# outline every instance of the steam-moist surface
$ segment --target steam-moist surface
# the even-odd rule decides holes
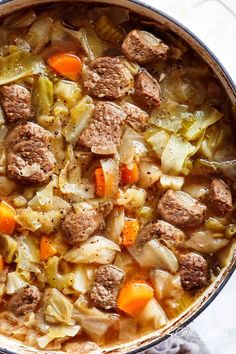
[[[226,265],[228,255],[236,234],[235,213],[235,199],[236,155],[233,118],[235,110],[230,104],[221,86],[207,65],[174,34],[119,7],[64,4],[26,10],[3,19],[0,28],[0,155],[0,293],[1,299],[0,330],[2,334],[16,338],[33,347],[81,353],[99,352],[104,345],[126,342],[163,327],[193,303]]]

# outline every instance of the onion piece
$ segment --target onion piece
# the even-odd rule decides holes
[[[170,189],[177,190],[175,191],[181,190],[184,183],[184,177],[178,176],[173,176],[162,174],[160,178],[160,185],[161,185],[163,189]]]
[[[130,165],[133,161],[135,156],[141,157],[142,156],[147,152],[147,150],[144,139],[142,135],[136,132],[131,128],[127,127],[125,131],[121,140],[120,148],[119,149],[120,161],[125,164]]]

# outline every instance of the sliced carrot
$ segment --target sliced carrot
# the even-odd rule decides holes
[[[81,60],[77,55],[70,53],[58,53],[48,58],[48,64],[57,72],[63,76],[64,76],[72,80],[77,80],[81,72],[82,68],[82,64]]]
[[[138,234],[139,228],[139,224],[137,220],[126,220],[124,224],[123,232],[122,237],[122,245],[126,247],[129,247],[133,245],[134,244]]]
[[[2,255],[0,255],[0,271],[3,271],[4,267],[4,260]]]
[[[48,236],[42,236],[40,243],[40,258],[41,260],[45,260],[52,256],[56,254],[57,252],[56,248],[52,245],[52,242]]]
[[[131,165],[124,165],[121,169],[121,175],[122,183],[125,184],[134,184],[138,181],[139,177],[139,172],[138,167],[136,163],[132,163]]]
[[[118,296],[118,301],[117,299],[118,307],[119,309],[132,316],[135,316],[139,314],[139,313],[153,296],[154,295],[154,291],[152,287],[146,282],[142,280],[138,280],[140,281],[130,281],[128,282],[122,287]]]
[[[104,174],[102,168],[97,168],[95,171],[95,183],[96,195],[99,197],[104,197],[106,193],[105,186],[105,181]]]
[[[10,235],[12,234],[15,228],[15,224],[16,224],[15,220],[15,216],[16,214],[15,209],[5,202],[3,200],[0,204],[0,232],[5,234]]]

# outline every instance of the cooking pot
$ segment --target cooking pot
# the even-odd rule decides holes
[[[195,302],[184,312],[177,318],[170,321],[167,326],[130,342],[120,345],[113,345],[104,349],[103,353],[121,353],[132,354],[137,353],[157,344],[165,339],[171,334],[176,332],[184,327],[200,314],[210,304],[223,288],[229,279],[236,267],[236,255],[235,244],[233,244],[231,250],[228,252],[227,263],[225,267],[218,276],[213,284],[211,284]],[[87,0],[86,2],[101,3],[111,5],[117,5],[122,6],[147,18],[153,22],[157,22],[161,27],[172,31],[177,34],[193,48],[212,69],[217,77],[221,82],[227,94],[233,105],[236,105],[236,87],[226,70],[210,50],[192,33],[180,23],[164,13],[153,7],[137,0],[103,0],[99,1],[95,0]],[[0,335],[0,350],[2,353],[17,354],[49,353],[49,351],[35,349],[24,345],[16,340]],[[0,17],[25,8],[26,7],[50,2],[46,0],[0,0]],[[57,0],[51,0],[50,3],[59,1]],[[50,353],[56,353],[56,351],[50,351]]]

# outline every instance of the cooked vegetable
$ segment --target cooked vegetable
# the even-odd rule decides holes
[[[82,264],[78,265],[77,265],[75,270],[74,273],[74,278],[72,286],[75,290],[83,294],[87,292],[90,287],[92,280],[94,276],[95,269],[91,266],[87,267],[89,266],[81,265]]]
[[[13,261],[17,248],[17,242],[11,237],[7,235],[1,235],[0,238],[0,252],[2,256],[3,256],[6,263],[10,263]]]
[[[5,202],[3,200],[0,204],[0,232],[10,235],[12,234],[15,228],[15,216],[16,214],[15,209]]]
[[[123,205],[127,210],[134,211],[141,208],[144,205],[146,197],[146,191],[143,189],[128,188],[124,193],[121,194],[120,192],[119,198],[117,200],[118,205]]]
[[[151,240],[146,243],[142,248],[137,245],[129,248],[129,251],[136,261],[143,267],[155,267],[168,270],[174,273],[178,271],[178,262],[173,252],[169,250],[166,246],[162,245],[156,240]]]
[[[18,239],[18,251],[17,268],[24,271],[31,272],[39,273],[40,272],[39,267],[39,260],[40,262],[39,251],[37,245],[33,237],[31,236],[23,236]]]
[[[53,256],[48,259],[45,265],[45,275],[50,286],[61,290],[72,285],[74,277],[74,273],[68,273],[63,275],[59,274],[58,270],[59,264],[60,259],[56,256]]]
[[[182,189],[184,182],[184,177],[177,176],[173,176],[162,174],[160,178],[160,185],[161,185],[163,189],[167,189],[180,190]]]
[[[41,51],[48,43],[50,41],[53,24],[53,21],[51,17],[45,17],[43,16],[34,21],[28,32],[26,39],[29,44],[34,50],[37,53]]]
[[[105,180],[103,170],[101,167],[95,170],[95,179],[96,191],[96,195],[99,197],[104,197],[106,192],[105,189]]]
[[[138,317],[138,321],[142,327],[147,328],[152,327],[157,330],[158,329],[164,326],[168,321],[168,319],[164,311],[156,299],[152,298],[152,299],[148,301],[148,302],[139,314]]]
[[[52,245],[52,241],[51,240],[48,236],[42,236],[40,243],[40,258],[41,260],[45,260],[50,257],[55,255],[57,252],[56,248]]]
[[[48,64],[58,73],[63,76],[75,81],[77,81],[81,73],[82,67],[82,63],[80,57],[74,54],[70,53],[60,53],[52,56],[48,58]]]
[[[38,118],[41,115],[49,115],[53,102],[53,85],[51,81],[45,76],[41,75],[36,82],[35,87],[34,96],[35,104],[37,108],[36,114]]]
[[[105,183],[104,189],[104,193],[102,196],[103,186],[101,174],[99,176],[97,182],[98,182],[97,187],[97,191],[102,194],[100,194],[100,196],[111,197],[117,195],[118,189],[118,178],[119,180],[118,171],[118,166],[117,162],[113,159],[109,158],[110,159],[104,159],[100,160],[104,178],[104,185]]]
[[[161,171],[159,167],[154,161],[150,160],[146,159],[148,160],[144,160],[140,161],[139,166],[139,185],[143,188],[147,188],[151,186],[160,179]]]
[[[105,233],[106,237],[118,245],[121,244],[121,235],[124,228],[125,218],[125,212],[123,207],[122,206],[119,206],[115,207],[106,220],[106,224]]]
[[[136,163],[132,163],[131,165],[126,165],[121,168],[121,175],[122,183],[125,184],[134,184],[138,181],[139,177],[139,172],[138,167]]]
[[[18,29],[24,28],[29,26],[35,21],[37,17],[33,9],[28,9],[30,10],[15,13],[5,18],[3,22],[4,27],[9,28],[20,28]]]
[[[10,295],[14,293],[18,290],[23,288],[28,285],[19,275],[17,272],[11,272],[7,274],[6,288],[6,292],[9,296]]]
[[[187,140],[196,140],[207,127],[215,123],[220,119],[222,118],[222,114],[214,108],[210,107],[202,111],[197,111],[195,112],[195,116],[193,122],[183,135]]]
[[[134,244],[138,234],[139,230],[139,224],[137,220],[126,220],[124,223],[124,225],[122,237],[122,245],[125,247],[129,247],[133,245]]]
[[[123,29],[115,24],[105,15],[104,15],[99,18],[95,24],[95,30],[98,35],[101,39],[113,42],[120,42],[124,39],[125,35],[125,33]]]
[[[53,289],[49,289],[45,299],[44,312],[45,310],[46,320],[50,323],[61,323],[69,325],[73,325],[74,321],[72,320],[72,316],[73,306],[71,302],[56,289],[54,287]]]
[[[0,85],[5,85],[3,84],[9,83],[34,74],[45,73],[45,66],[42,59],[32,53],[23,51],[17,51],[4,57],[0,57]]]
[[[70,119],[68,123],[64,129],[63,133],[65,137],[68,142],[74,145],[76,144],[80,135],[82,131],[86,126],[88,122],[91,117],[94,106],[92,102],[92,100],[89,96],[85,96],[78,104],[71,109],[70,114]]]
[[[2,305],[0,313],[0,336],[8,335],[25,345],[49,351],[74,353],[103,352],[109,347],[116,351],[126,343],[155,331],[166,332],[170,321],[174,323],[194,305],[218,276],[224,274],[234,258],[236,227],[236,160],[235,125],[236,109],[216,76],[203,60],[175,34],[171,34],[162,26],[118,6],[65,2],[37,7],[3,17],[0,28],[0,296]]]
[[[151,145],[158,158],[161,158],[164,150],[168,142],[169,138],[169,137],[168,133],[163,130],[162,130],[155,133],[149,137],[147,138],[147,142]]]
[[[170,301],[172,301],[172,307],[174,306],[178,306],[178,301],[181,297],[183,294],[183,289],[181,285],[180,275],[173,275],[165,271],[157,269],[151,270],[150,277],[150,278],[152,282],[152,285],[155,291],[155,294],[158,300],[163,302],[163,300],[165,300],[165,304],[170,304]]]
[[[2,255],[0,255],[0,272],[2,272],[4,268],[4,259]]]
[[[126,283],[121,289],[117,300],[119,309],[132,316],[137,316],[144,307],[153,296],[154,291],[150,285],[144,281],[140,280],[142,281],[131,281]]]
[[[192,154],[195,150],[196,148],[186,140],[179,136],[172,135],[169,139],[167,143],[161,156],[161,167],[163,172],[169,174],[167,173],[173,174],[175,175],[180,173],[183,167],[184,163],[188,156]]]
[[[92,263],[109,264],[114,260],[116,252],[120,250],[119,246],[107,239],[101,236],[93,236],[86,241],[82,243],[79,247],[72,249],[64,255],[64,259],[69,262],[74,263]]]
[[[65,80],[59,80],[55,83],[54,88],[54,92],[57,97],[62,101],[66,101],[66,105],[70,108],[74,106],[81,97],[81,87],[76,83],[71,81]]]
[[[184,243],[185,247],[187,247],[198,252],[209,254],[207,253],[214,253],[218,251],[224,247],[228,244],[228,239],[224,238],[223,235],[219,238],[215,238],[213,234],[210,230],[205,230],[207,231],[197,231],[192,234],[188,240]]]

